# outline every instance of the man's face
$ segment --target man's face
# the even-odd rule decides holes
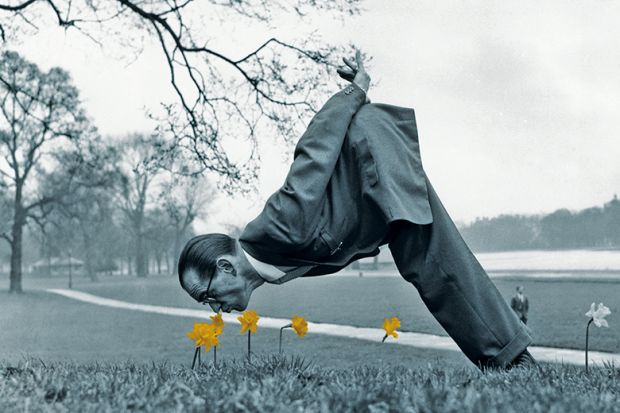
[[[208,303],[214,312],[224,311],[229,313],[233,310],[242,311],[246,309],[248,305],[252,291],[242,274],[231,272],[229,268],[221,268],[218,266],[211,282],[208,293],[208,297],[216,300],[216,303]],[[207,297],[207,289],[209,285],[209,277],[202,278],[194,269],[190,269],[185,272],[182,285],[186,292],[196,300],[201,303],[206,301]]]

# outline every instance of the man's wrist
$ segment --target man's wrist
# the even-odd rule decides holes
[[[351,82],[351,86],[352,85],[357,88],[364,93],[365,97],[365,103],[370,103],[370,100],[368,96],[368,88],[364,89],[364,87],[360,85],[355,82]]]
[[[361,85],[355,82],[351,82],[351,84],[355,86],[361,90],[366,94],[367,94],[369,88],[368,86],[364,87],[364,85]]]

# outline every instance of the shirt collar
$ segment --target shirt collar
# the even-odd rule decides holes
[[[256,271],[259,276],[268,283],[272,283],[283,277],[286,273],[282,271],[275,266],[263,262],[253,257],[248,253],[241,247],[241,251],[242,250],[246,258],[250,264]]]

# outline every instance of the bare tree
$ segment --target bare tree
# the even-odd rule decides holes
[[[138,277],[146,277],[148,272],[145,245],[146,232],[148,228],[145,221],[147,209],[157,195],[154,187],[155,181],[162,171],[154,161],[156,155],[155,146],[151,143],[157,141],[158,137],[138,134],[133,134],[118,142],[118,154],[120,158],[119,165],[120,179],[118,185],[118,202],[123,213],[134,241],[134,252],[136,273]]]
[[[270,28],[274,13],[300,19],[310,12],[321,13],[328,18],[344,18],[358,13],[360,0],[45,0],[6,0],[0,3],[0,35],[5,38],[19,33],[53,21],[66,30],[78,30],[100,45],[128,45],[133,54],[140,47],[141,39],[154,40],[159,44],[164,62],[169,68],[169,82],[177,97],[176,102],[164,103],[162,114],[153,116],[161,119],[159,135],[167,137],[166,143],[159,148],[163,163],[176,172],[193,175],[211,171],[221,175],[224,189],[247,188],[256,176],[258,156],[256,150],[258,133],[272,133],[288,140],[299,135],[307,120],[328,91],[327,76],[343,53],[343,48],[324,45],[318,36],[303,33],[301,39],[264,38],[247,50],[223,50],[211,45],[216,40],[229,37],[232,21],[248,26],[257,23]],[[247,162],[234,163],[222,143],[228,139],[247,137],[248,153]],[[186,159],[182,168],[166,159]],[[213,22],[218,19],[223,29]]]
[[[79,156],[68,157],[68,145],[78,146],[84,137],[94,133],[80,106],[77,89],[72,85],[68,73],[59,68],[53,68],[44,73],[35,65],[25,60],[16,53],[6,51],[0,56],[0,180],[10,200],[11,227],[0,234],[11,245],[10,292],[21,292],[23,227],[28,219],[39,220],[48,213],[50,205],[57,201],[71,183],[71,179],[56,187],[56,192],[43,193],[40,189],[41,177],[46,175],[48,170],[65,168],[71,171],[77,170],[82,160]]]
[[[192,177],[177,177],[172,175],[161,185],[160,203],[166,214],[170,223],[174,239],[172,245],[172,254],[175,268],[181,249],[182,244],[190,235],[191,226],[196,218],[205,218],[209,202],[215,198],[216,194],[215,190],[208,182],[203,179]]]
[[[93,145],[89,150],[90,155],[87,167],[81,168],[71,176],[67,176],[67,171],[62,169],[55,171],[46,181],[47,191],[53,193],[59,191],[53,187],[60,185],[64,187],[64,196],[55,204],[55,208],[44,221],[40,222],[43,226],[41,230],[43,237],[51,238],[56,246],[72,250],[73,256],[82,256],[86,273],[95,282],[97,269],[104,265],[110,266],[110,262],[103,264],[105,254],[110,252],[110,246],[101,245],[115,232],[114,224],[113,187],[118,178],[116,153],[113,148],[100,145]],[[68,189],[64,183],[67,179],[75,182]],[[45,224],[50,228],[45,231]]]

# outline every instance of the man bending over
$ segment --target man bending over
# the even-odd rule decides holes
[[[366,102],[370,80],[358,51],[355,62],[343,58],[346,66],[337,73],[351,84],[330,98],[314,117],[295,148],[293,161],[283,186],[269,197],[262,212],[246,226],[238,240],[223,234],[208,234],[195,237],[186,244],[179,260],[178,271],[181,285],[197,302],[210,305],[213,311],[241,311],[247,308],[253,290],[266,282],[280,284],[297,278],[335,273],[357,259],[378,255],[380,245],[388,244],[402,278],[415,286],[427,307],[468,358],[480,368],[491,367],[507,368],[536,362],[526,350],[532,340],[528,330],[509,307],[463,240],[427,178],[421,163],[414,109]]]

